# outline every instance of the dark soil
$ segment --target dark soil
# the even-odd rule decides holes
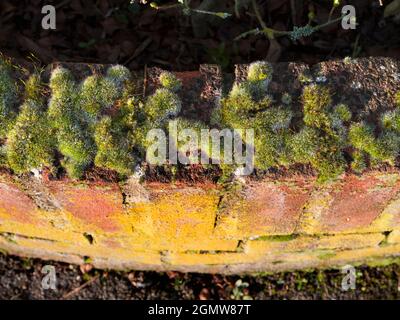
[[[336,57],[355,56],[400,56],[400,40],[399,25],[391,18],[383,19],[383,9],[377,0],[342,0],[341,4],[352,4],[357,8],[357,30],[343,30],[338,24],[325,28],[311,36],[294,42],[286,37],[271,41],[262,36],[250,36],[238,41],[233,41],[239,34],[260,26],[250,5],[241,9],[239,18],[234,14],[229,19],[221,19],[201,14],[183,15],[181,9],[157,10],[141,4],[139,0],[68,0],[64,1],[40,0],[1,0],[0,5],[0,51],[17,59],[22,65],[32,59],[41,65],[57,61],[104,63],[123,63],[133,70],[141,70],[145,64],[175,70],[198,70],[198,66],[203,63],[216,63],[232,71],[235,63],[246,63],[259,59],[267,59],[272,62],[283,61],[300,61],[311,64]],[[268,26],[280,30],[292,30],[294,26],[306,25],[310,10],[315,14],[314,24],[325,23],[328,19],[332,1],[312,0],[259,0],[258,3],[264,20]],[[42,15],[41,11],[42,5],[55,4],[57,11],[57,30],[43,30],[41,26]],[[212,3],[208,10],[234,13],[234,0],[209,1],[191,0],[191,7],[195,8],[202,2]],[[173,1],[156,0],[157,4],[173,3]],[[334,18],[340,14],[339,9],[335,9]]]
[[[148,272],[121,272],[93,270],[89,265],[76,266],[55,262],[46,262],[35,259],[24,259],[0,254],[0,299],[170,299],[213,299],[217,300],[240,299],[391,299],[400,299],[400,265],[395,265],[373,268],[364,266],[357,268],[356,290],[342,291],[341,286],[343,275],[340,270],[315,271],[311,272],[293,272],[270,274],[262,274],[254,276],[235,276],[188,274],[173,272],[164,273]],[[57,274],[57,291],[42,289],[41,283],[44,276],[41,272],[43,265],[51,265],[55,267]]]

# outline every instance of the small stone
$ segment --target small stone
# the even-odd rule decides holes
[[[208,300],[210,298],[210,294],[208,289],[207,288],[203,288],[200,293],[199,296],[199,300]]]
[[[82,264],[84,265],[80,265],[80,270],[82,273],[83,274],[89,273],[93,268],[93,265],[91,264]]]

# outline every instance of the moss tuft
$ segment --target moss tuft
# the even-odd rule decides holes
[[[16,103],[17,97],[17,88],[16,84],[12,78],[10,73],[11,71],[10,63],[6,60],[0,55],[0,138],[4,138],[12,125],[16,115],[14,108]]]
[[[266,88],[272,79],[273,72],[273,68],[271,64],[265,61],[257,61],[250,64],[250,65],[248,69],[247,80],[251,82],[263,82],[266,84]]]
[[[108,68],[106,76],[94,75],[87,77],[82,83],[80,91],[80,102],[83,110],[87,112],[92,122],[95,122],[101,115],[101,113],[110,108],[116,103],[116,101],[122,97],[126,89],[125,83],[126,85],[131,77],[130,71],[126,68],[119,65]]]
[[[247,80],[247,84],[253,96],[256,100],[262,98],[265,94],[272,79],[273,72],[273,68],[271,64],[267,62],[263,61],[258,61],[251,64],[248,69]]]
[[[348,107],[344,104],[338,104],[334,109],[334,113],[340,120],[344,122],[348,122],[351,120],[352,116],[352,114]]]
[[[180,163],[187,164],[194,163],[198,163],[200,160],[200,151],[204,153],[208,159],[211,154],[212,142],[209,138],[208,150],[206,150],[206,146],[201,146],[201,130],[209,128],[205,124],[199,121],[186,119],[180,117],[173,121],[174,121],[177,129],[177,133],[172,132],[168,132],[173,141],[177,141],[177,145],[176,148],[178,153],[181,160]]]
[[[398,154],[398,150],[400,145],[400,137],[393,132],[385,132],[378,138],[375,137],[374,132],[374,128],[370,126],[365,123],[359,123],[351,125],[349,132],[349,139],[352,145],[360,151],[364,152],[370,156],[372,164],[377,164],[380,162],[387,162],[391,164],[394,164],[395,159]]]
[[[130,70],[125,67],[121,65],[115,65],[110,67],[109,67],[107,71],[106,77],[111,81],[120,89],[122,89],[122,86],[131,79],[132,76]]]
[[[165,88],[159,88],[153,95],[148,98],[145,105],[145,111],[147,118],[147,120],[153,123],[161,123],[171,117],[176,117],[181,110],[181,102],[178,96],[173,92]]]
[[[11,169],[18,174],[28,172],[33,169],[52,165],[55,142],[53,135],[50,130],[46,113],[44,109],[43,100],[40,90],[41,88],[40,75],[32,75],[26,84],[26,94],[27,98],[24,104],[22,105],[14,126],[10,131],[7,137],[7,157],[8,163]]]
[[[101,167],[117,171],[120,175],[127,176],[133,172],[134,164],[134,160],[132,148],[132,142],[128,137],[123,127],[109,116],[104,116],[96,126],[95,135],[95,140],[97,147],[97,153],[95,159],[95,166]]]
[[[162,86],[165,88],[174,92],[176,92],[182,87],[182,83],[181,82],[173,73],[169,72],[162,72],[159,78],[159,80]]]
[[[323,86],[314,84],[305,87],[303,92],[304,114],[303,120],[306,126],[314,130],[300,132],[300,134],[307,134],[298,138],[298,142],[303,141],[308,146],[293,145],[293,154],[298,155],[304,154],[303,150],[309,153],[314,145],[313,157],[308,158],[309,163],[317,170],[319,175],[318,180],[322,182],[328,181],[333,179],[345,171],[345,161],[342,153],[342,149],[347,143],[345,128],[339,114],[335,115],[331,108],[332,98],[329,89]],[[315,141],[307,143],[306,139],[307,135],[312,135]],[[298,147],[301,151],[295,151]]]
[[[50,81],[50,87],[52,91],[52,96],[49,105],[48,113],[50,124],[56,131],[58,148],[64,157],[63,164],[71,178],[80,178],[83,174],[84,170],[92,163],[95,152],[94,142],[89,132],[84,110],[81,109],[79,91],[77,86],[73,79],[73,77],[69,70],[59,67],[53,71]]]
[[[332,102],[331,95],[328,88],[318,85],[313,84],[305,87],[302,95],[304,110],[304,123],[308,126],[317,128],[321,129],[328,128],[330,124],[329,116],[327,111]]]

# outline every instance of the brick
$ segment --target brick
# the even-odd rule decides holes
[[[365,247],[377,247],[385,238],[384,234],[379,233],[374,234],[359,234],[327,236],[314,237],[300,236],[292,239],[288,239],[284,237],[272,237],[262,240],[253,240],[246,243],[244,247],[244,251],[249,254],[265,254],[269,252],[290,252],[314,250],[321,250],[330,249],[334,250],[353,249]]]
[[[244,198],[227,210],[227,214],[221,218],[217,227],[216,234],[227,237],[234,237],[240,239],[265,235],[290,234],[294,232],[304,206],[307,201],[314,182],[313,180],[300,180],[292,180],[275,182],[271,181],[255,182],[246,186]]]
[[[319,190],[311,197],[312,201],[306,205],[305,215],[302,217],[300,227],[297,231],[312,234],[316,234],[327,233],[331,234],[338,233],[352,233],[386,231],[387,225],[381,223],[379,224],[377,220],[381,218],[381,214],[399,192],[400,188],[399,173],[383,173],[371,172],[359,177],[352,175],[346,175],[343,180],[331,185],[323,187]],[[392,210],[391,214],[398,216],[400,212],[395,212]]]

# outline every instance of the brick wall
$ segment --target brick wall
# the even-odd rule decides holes
[[[149,200],[124,205],[120,185],[111,183],[92,184],[87,182],[46,182],[42,188],[55,206],[51,209],[41,209],[32,197],[27,196],[12,176],[3,174],[0,179],[0,247],[11,253],[78,263],[82,263],[88,259],[96,266],[102,268],[172,270],[216,272],[250,272],[284,270],[316,267],[321,268],[353,263],[384,261],[400,255],[400,174],[396,172],[371,172],[360,177],[349,175],[334,183],[320,186],[311,178],[266,179],[262,181],[248,183],[239,194],[221,208],[222,199],[228,194],[216,185],[200,184],[195,185],[148,183],[142,186],[149,195]]]
[[[214,183],[164,183],[148,182],[141,185],[134,180],[121,184],[104,182],[74,181],[66,179],[58,181],[36,181],[34,177],[26,183],[18,177],[4,172],[0,174],[0,249],[14,254],[79,263],[89,261],[99,268],[166,270],[233,273],[333,267],[351,263],[384,263],[400,256],[400,173],[398,169],[387,169],[380,171],[369,170],[361,175],[345,174],[333,183],[317,184],[313,176],[300,174],[266,177],[261,180],[248,179],[241,189],[226,190]],[[177,74],[183,78],[187,77],[184,86],[195,83],[204,92],[198,93],[184,89],[182,99],[188,107],[186,111],[209,116],[209,110],[200,109],[217,101],[223,89],[220,69],[202,67],[199,72]],[[307,68],[314,75],[335,70],[328,80],[337,90],[345,92],[341,70],[344,66],[343,62],[332,62],[313,66],[285,63],[274,65],[275,73],[280,76],[271,83],[273,93],[289,91],[294,94],[302,91],[294,79]],[[396,79],[390,66],[399,64],[387,59],[372,59],[361,64],[354,63],[352,72],[365,72],[363,88],[369,87],[375,80],[368,77],[368,70],[386,66],[384,78]],[[390,102],[383,91],[370,96],[365,108],[380,108]],[[357,105],[366,93],[351,93],[350,101]],[[236,76],[239,81],[244,66],[238,66]],[[151,93],[156,84],[149,82],[147,93]],[[392,89],[400,89],[400,84],[391,81]],[[351,82],[351,73],[346,73],[346,79]],[[151,69],[148,74],[157,73],[159,69]]]

